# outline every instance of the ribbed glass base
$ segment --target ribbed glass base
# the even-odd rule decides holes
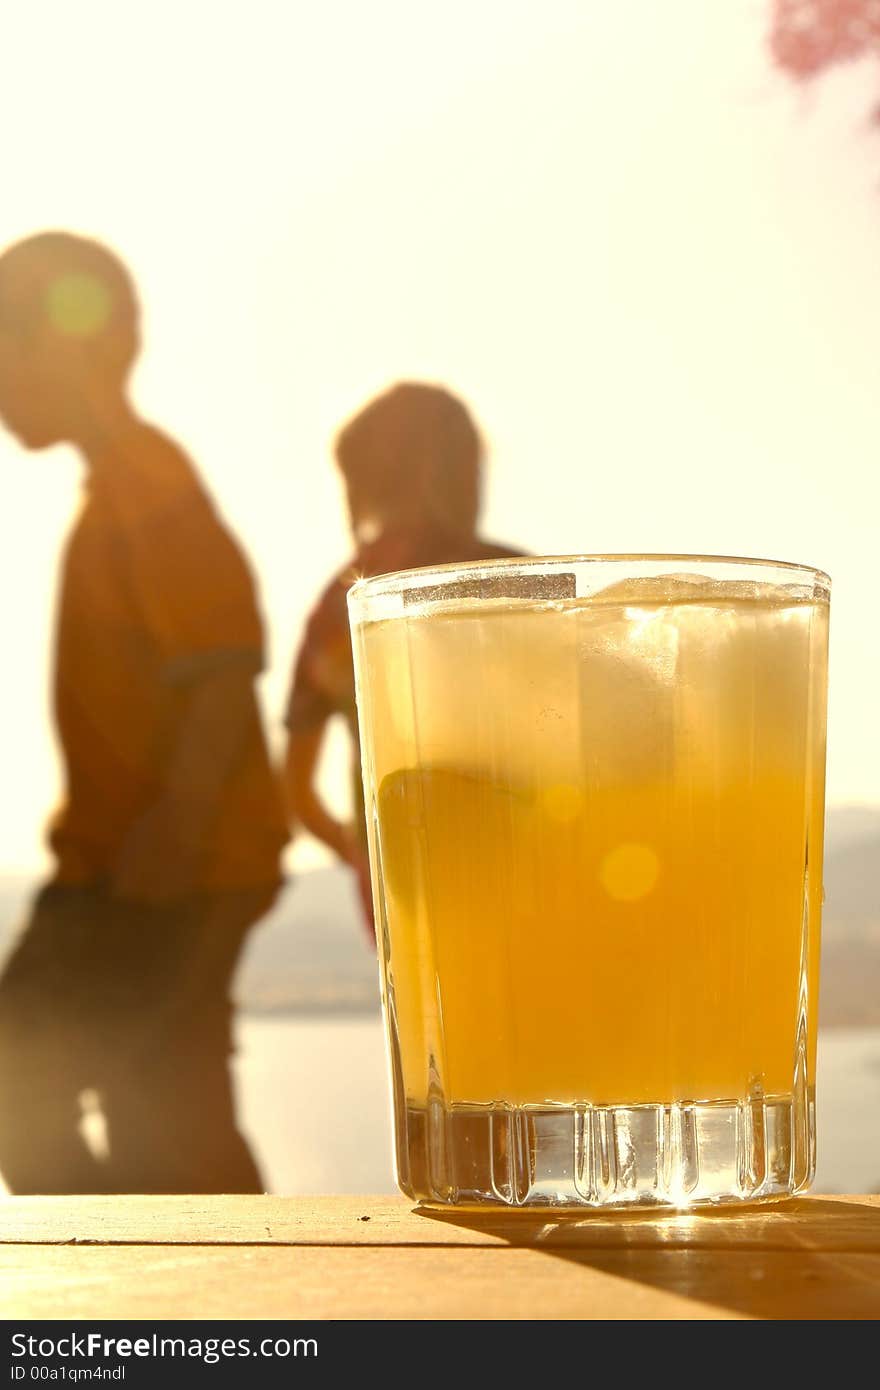
[[[643,1105],[633,1107],[468,1105],[444,1106],[441,1101],[402,1108],[397,1117],[398,1182],[410,1198],[431,1203],[567,1208],[689,1207],[693,1205],[766,1200],[792,1195],[810,1185],[815,1168],[814,1095],[805,1085],[791,1095],[753,1098],[745,1101]]]

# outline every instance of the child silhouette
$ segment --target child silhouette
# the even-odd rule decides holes
[[[138,309],[133,283],[117,258],[97,243],[64,233],[46,233],[21,242],[0,256],[0,418],[30,451],[70,441],[86,463],[85,496],[63,556],[57,612],[54,702],[67,786],[49,834],[56,872],[36,897],[31,918],[0,981],[0,1169],[13,1192],[258,1191],[263,1185],[235,1121],[230,1075],[230,979],[248,930],[272,901],[279,882],[279,854],[286,835],[253,687],[264,648],[254,584],[241,549],[216,512],[193,467],[179,447],[134,412],[125,385],[139,346]],[[100,1162],[84,1144],[77,1129],[78,1106],[86,1092],[98,1092],[108,1129],[109,1153]]]
[[[359,753],[352,656],[345,595],[355,578],[415,567],[505,557],[519,553],[481,538],[477,533],[483,448],[477,428],[463,403],[442,387],[420,383],[399,383],[372,401],[345,426],[336,440],[336,456],[344,481],[356,549],[352,561],[328,583],[310,616],[296,660],[286,719],[289,736],[285,765],[285,782],[290,819],[316,836],[355,871],[368,930],[373,926]],[[354,817],[350,823],[338,821],[322,803],[314,782],[328,722],[337,715],[345,721],[351,740]]]

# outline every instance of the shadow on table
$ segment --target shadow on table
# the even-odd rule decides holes
[[[482,1213],[474,1209],[418,1208],[416,1214],[425,1219],[453,1225],[593,1269],[622,1280],[637,1282],[679,1297],[756,1318],[843,1320],[870,1319],[880,1317],[880,1208],[844,1199],[798,1199],[784,1203],[746,1208],[737,1212],[561,1214],[552,1213]]]

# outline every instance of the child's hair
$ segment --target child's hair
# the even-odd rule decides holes
[[[137,351],[139,310],[134,285],[126,269],[114,254],[95,241],[63,232],[42,232],[17,243],[0,255],[0,332],[23,337],[41,334],[44,350],[55,340],[60,351],[76,342],[82,358],[93,357],[97,369],[127,372]]]
[[[475,529],[479,510],[482,443],[477,429],[465,405],[443,387],[409,382],[395,385],[368,404],[339,433],[335,447],[336,458],[347,485],[354,530],[365,520],[383,525],[390,517],[405,516],[408,521],[435,522],[455,532],[471,533]]]

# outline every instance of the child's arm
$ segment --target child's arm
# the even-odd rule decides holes
[[[363,851],[356,829],[351,825],[338,820],[328,811],[318,795],[316,784],[320,755],[329,720],[329,715],[318,722],[313,722],[306,728],[294,728],[290,730],[283,771],[283,790],[291,827],[301,826],[327,846],[343,861],[358,869],[363,858]]]
[[[253,683],[257,662],[245,655],[220,662],[189,682],[185,712],[166,765],[162,770],[162,792],[152,806],[133,824],[122,846],[113,879],[113,891],[120,897],[158,902],[196,891],[204,882],[205,859],[210,849],[226,783],[245,746],[254,715]]]

